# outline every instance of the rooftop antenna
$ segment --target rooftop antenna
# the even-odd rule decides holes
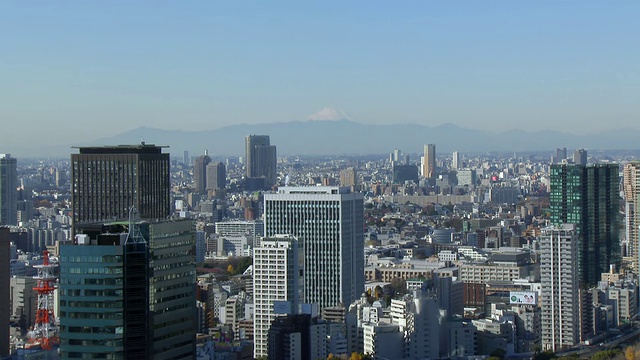
[[[125,241],[125,245],[132,243],[145,243],[145,240],[140,231],[140,228],[138,223],[139,217],[139,212],[135,206],[131,206],[129,213],[129,231],[127,237]]]

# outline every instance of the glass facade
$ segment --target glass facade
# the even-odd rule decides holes
[[[122,246],[96,246],[62,245],[60,260],[60,358],[65,359],[124,359],[124,254]]]
[[[60,314],[61,338],[60,353],[62,359],[192,359],[195,353],[196,306],[195,293],[195,237],[192,220],[179,220],[150,223],[144,222],[137,224],[141,239],[127,240],[128,224],[123,223],[80,226],[79,230],[91,239],[83,244],[60,245]]]
[[[578,253],[578,262],[580,277],[583,284],[596,285],[602,272],[607,272],[611,263],[619,268],[621,260],[618,226],[620,221],[619,210],[620,203],[619,190],[619,166],[615,164],[580,165],[570,164],[555,164],[551,166],[550,201],[551,221],[553,225],[560,225],[564,223],[575,224],[579,242]]]

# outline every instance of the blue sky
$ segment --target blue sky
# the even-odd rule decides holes
[[[609,128],[640,128],[640,49],[638,45],[640,1],[416,1],[318,2],[313,4],[297,1],[48,1],[0,1],[0,120],[5,130],[0,133],[0,144],[21,143],[43,135],[52,137],[54,143],[71,143],[82,138],[90,140],[115,134],[144,125],[166,129],[212,129],[236,123],[257,123],[302,120],[326,106],[346,111],[355,121],[366,123],[417,123],[431,126],[446,123],[498,131],[519,128],[530,130],[553,129],[575,133],[590,133]]]

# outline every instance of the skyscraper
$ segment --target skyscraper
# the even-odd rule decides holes
[[[452,157],[452,168],[456,170],[459,169],[460,169],[461,165],[460,159],[460,155],[458,151],[454,151]]]
[[[206,182],[207,180],[206,189],[209,190],[224,189],[226,185],[226,167],[224,163],[220,162],[214,162],[208,164],[206,170]]]
[[[170,193],[169,153],[162,153],[162,147],[143,143],[137,145],[129,145],[94,147],[79,147],[79,154],[71,154],[71,190],[74,228],[78,223],[105,221],[128,220],[130,206],[136,206],[142,219],[163,219],[171,214]]]
[[[626,216],[625,218],[626,222],[625,227],[627,240],[629,244],[628,254],[633,260],[633,270],[636,274],[640,273],[639,261],[640,255],[639,226],[640,228],[640,162],[634,162],[625,164],[623,174],[623,189],[625,204]]]
[[[544,350],[556,351],[574,346],[580,341],[580,324],[579,311],[580,303],[578,265],[576,259],[578,259],[578,243],[574,224],[564,224],[560,226],[543,229],[541,240],[541,268],[542,324],[542,346]]]
[[[347,306],[360,297],[364,290],[364,211],[363,194],[353,193],[347,188],[341,187],[280,187],[278,192],[264,195],[265,236],[269,237],[279,234],[292,234],[302,243],[304,258],[304,303],[318,303],[320,308],[341,305]]]
[[[207,189],[207,167],[211,160],[206,150],[204,155],[196,157],[194,164],[193,175],[195,188],[195,192],[200,193],[205,193]]]
[[[277,179],[276,166],[277,159],[275,146],[270,145],[270,137],[267,135],[250,135],[245,138],[246,156],[246,174],[247,178],[265,178],[265,185],[269,187],[275,184]]]
[[[340,171],[340,186],[350,187],[351,186],[355,186],[357,183],[357,171],[352,167]]]
[[[278,302],[289,310],[284,313],[296,313],[298,306],[298,294],[299,272],[298,257],[299,245],[296,238],[286,235],[277,235],[270,238],[263,238],[260,245],[254,249],[253,274],[254,306],[254,357],[267,356],[269,352],[268,345],[268,336],[272,321],[275,319],[274,304]]]
[[[566,161],[567,156],[567,152],[566,147],[562,148],[557,148],[556,151],[556,156],[555,158],[557,163],[563,163],[565,159]]]
[[[620,266],[621,258],[618,229],[619,225],[619,185],[618,164],[577,165],[573,164],[553,164],[550,171],[550,200],[551,224],[558,225],[568,223],[576,225],[576,234],[579,242],[578,253],[578,263],[580,279],[584,285],[595,285],[600,279],[600,274],[607,271],[610,265]]]
[[[178,220],[177,221],[116,223],[108,224],[82,224],[78,228],[82,234],[77,235],[75,244],[60,245],[60,355],[62,359],[80,358],[147,359],[193,359],[195,352],[196,313],[194,248],[195,244],[192,220]]]
[[[10,335],[9,337],[10,303],[10,230],[6,227],[0,227],[0,309],[3,309],[0,312],[0,357],[8,356],[10,353],[9,341]]]
[[[577,149],[574,151],[573,158],[573,162],[576,164],[582,165],[586,165],[587,163],[587,151],[584,149]]]
[[[0,225],[17,225],[17,161],[8,154],[0,154]]]
[[[436,144],[428,144],[424,146],[424,151],[423,168],[422,173],[425,178],[431,178],[435,176],[436,162]]]

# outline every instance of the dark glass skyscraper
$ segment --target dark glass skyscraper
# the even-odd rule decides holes
[[[226,167],[224,163],[220,162],[213,162],[208,165],[206,171],[207,177],[207,182],[206,189],[209,190],[224,189],[226,185]]]
[[[195,296],[195,240],[192,221],[188,220],[173,221],[97,224],[81,224],[77,229],[80,233],[73,244],[60,245],[60,355],[62,359],[193,359],[195,353],[196,305]]]
[[[163,219],[171,214],[170,193],[170,162],[168,153],[162,153],[162,147],[143,143],[139,145],[127,145],[96,147],[79,147],[79,154],[71,154],[71,188],[74,228],[78,223],[127,220],[131,206],[136,206],[142,219]]]
[[[0,154],[0,225],[17,225],[17,161],[8,154]]]
[[[195,191],[202,194],[206,192],[207,188],[207,167],[211,160],[206,151],[205,155],[196,157],[195,162],[194,160],[193,176],[195,188]]]
[[[577,165],[572,164],[553,164],[551,168],[550,201],[551,223],[558,226],[564,223],[570,223],[575,224],[579,242],[578,251],[578,262],[580,278],[583,285],[595,285],[600,279],[602,273],[608,271],[611,264],[619,268],[621,260],[621,255],[619,239],[619,208],[620,204],[619,189],[619,166],[614,164]]]
[[[265,184],[268,187],[275,184],[277,178],[276,169],[277,156],[275,146],[270,145],[270,137],[267,135],[250,135],[245,138],[246,154],[246,174],[247,178],[264,178]]]

